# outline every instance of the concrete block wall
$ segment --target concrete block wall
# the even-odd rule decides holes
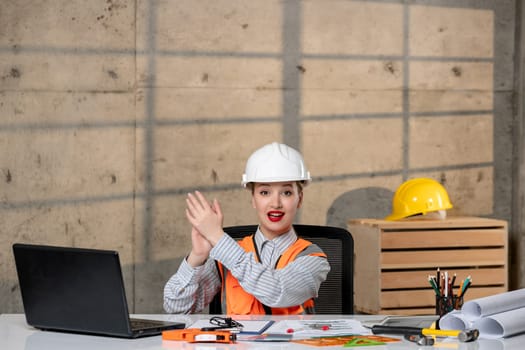
[[[198,189],[222,202],[226,225],[256,223],[248,192],[239,186],[247,157],[261,145],[274,141],[286,142],[302,151],[315,181],[306,190],[299,222],[346,227],[347,220],[356,217],[383,217],[389,213],[392,193],[407,178],[429,176],[444,183],[455,206],[450,215],[490,216],[511,221],[512,116],[514,28],[515,1],[443,1],[193,0],[4,1],[0,7],[0,117],[0,312],[22,312],[11,247],[15,241],[119,250],[132,313],[162,312],[162,287],[190,249],[189,227],[184,214],[186,192]]]

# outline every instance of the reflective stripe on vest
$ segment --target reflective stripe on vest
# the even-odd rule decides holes
[[[253,296],[245,291],[240,285],[236,278],[224,268],[222,264],[218,263],[219,271],[222,279],[221,302],[222,310],[226,310],[227,314],[266,314],[270,313],[274,315],[299,314],[314,313],[314,303],[313,299],[309,299],[302,305],[280,308],[271,308],[264,305]],[[275,269],[282,269],[290,262],[300,256],[307,255],[327,257],[317,246],[306,240],[299,238],[279,257]],[[254,240],[254,235],[250,235],[237,243],[247,252],[251,252],[256,253],[258,261],[259,259]]]

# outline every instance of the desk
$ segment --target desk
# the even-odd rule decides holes
[[[172,349],[199,350],[224,350],[228,349],[247,350],[262,350],[337,349],[344,347],[321,347],[305,346],[293,343],[269,343],[241,342],[234,344],[196,343],[192,344],[183,342],[164,341],[158,336],[136,339],[125,339],[44,331],[37,330],[27,325],[23,314],[1,314],[0,319],[0,348],[10,350],[126,350],[168,350]],[[442,349],[475,350],[522,350],[525,343],[525,334],[503,340],[485,340],[481,339],[475,342],[465,343],[452,342],[437,344],[432,347],[423,347],[407,341],[403,341],[380,346],[367,346],[365,350],[409,350]],[[209,315],[133,315],[137,317],[192,323],[198,319],[209,318]],[[317,319],[332,319],[353,318],[366,321],[378,319],[378,316],[366,315],[344,316],[337,315],[335,316],[319,315],[312,318]],[[271,317],[277,321],[291,317]]]

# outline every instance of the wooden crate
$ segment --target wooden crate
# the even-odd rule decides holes
[[[449,271],[449,275],[457,274],[456,285],[470,274],[473,283],[465,295],[465,301],[481,297],[508,291],[508,237],[506,221],[473,217],[450,217],[444,220],[435,220],[425,219],[398,221],[389,221],[373,219],[359,219],[351,220],[348,227],[354,239],[355,256],[354,277],[354,300],[356,312],[375,314],[408,315],[435,314],[435,295],[428,282],[428,275],[435,275],[438,267],[443,271]]]

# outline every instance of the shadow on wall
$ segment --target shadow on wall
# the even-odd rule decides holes
[[[394,193],[390,190],[378,187],[366,187],[346,192],[337,198],[330,207],[327,213],[327,225],[332,226],[346,228],[348,220],[358,218],[370,218],[381,219],[390,214],[392,200]]]
[[[133,285],[132,281],[126,281],[126,291],[130,312],[135,313],[157,313],[161,314],[164,313],[163,306],[163,292],[165,284],[172,275],[176,273],[183,258],[177,258],[168,260],[154,261],[149,261],[145,263],[139,263],[132,265],[126,265],[122,266],[122,270],[125,277],[134,275],[134,282],[135,288],[132,289]]]

